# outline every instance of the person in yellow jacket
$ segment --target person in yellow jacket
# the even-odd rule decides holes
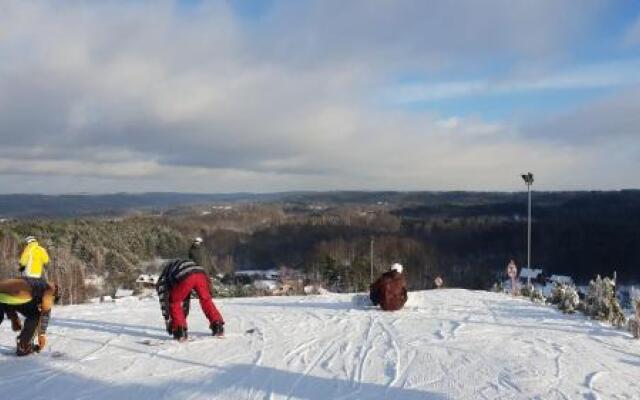
[[[28,278],[0,280],[0,324],[2,323],[5,313],[15,325],[18,312],[26,318],[23,326],[17,321],[18,326],[14,326],[14,330],[21,330],[17,339],[17,346],[16,355],[21,356],[27,355],[33,352],[38,352],[46,346],[46,332],[52,307],[56,297],[57,289],[56,285],[40,279]],[[37,344],[32,343],[37,334]]]
[[[31,236],[27,236],[25,239],[26,245],[21,255],[19,263],[22,276],[33,278],[45,278],[45,268],[49,262],[49,256],[45,248],[39,245],[35,237]]]

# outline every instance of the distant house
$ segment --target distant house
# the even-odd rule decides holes
[[[539,269],[523,268],[520,272],[519,278],[521,281],[526,282],[530,280],[533,281],[537,282],[544,283],[543,269]]]
[[[277,280],[280,278],[280,274],[278,270],[273,269],[269,270],[243,270],[235,271],[235,275],[243,276],[254,277],[261,279],[270,280]]]
[[[573,280],[570,276],[558,275],[552,275],[549,279],[550,282],[554,283],[570,285],[574,285],[574,281]]]
[[[90,275],[86,277],[85,276],[84,282],[85,286],[93,286],[96,288],[100,289],[104,288],[105,283],[104,278],[105,277],[94,275]]]
[[[129,297],[133,296],[134,291],[129,289],[125,289],[119,288],[116,292],[114,298],[118,299],[123,298]]]
[[[280,285],[277,281],[273,280],[257,280],[253,282],[253,286],[257,289],[272,292],[276,290],[280,287]]]
[[[148,289],[154,289],[159,279],[159,276],[154,274],[153,275],[149,274],[141,274],[136,280],[136,284],[141,288]]]

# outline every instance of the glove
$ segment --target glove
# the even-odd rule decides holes
[[[38,349],[37,351],[43,350],[45,348],[47,340],[46,334],[39,334],[38,337]]]
[[[19,272],[22,272],[20,273],[24,272],[26,267],[24,266],[19,266]]]

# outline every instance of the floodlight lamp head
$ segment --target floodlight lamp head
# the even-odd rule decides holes
[[[522,174],[521,176],[526,184],[529,185],[533,184],[534,180],[533,174],[530,172],[526,173],[528,174]]]

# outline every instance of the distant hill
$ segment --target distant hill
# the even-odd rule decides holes
[[[222,202],[260,201],[272,198],[272,195],[248,194],[244,193],[224,194],[155,193],[130,194],[126,193],[115,193],[117,194],[94,195],[77,194],[69,195],[43,195],[21,194],[0,195],[0,218],[31,217],[67,217],[93,215],[113,215],[124,214],[137,210],[160,210],[185,205]]]
[[[0,195],[0,218],[41,217],[111,216],[127,214],[138,211],[162,211],[177,207],[201,204],[224,203],[264,203],[273,202],[304,206],[312,204],[323,204],[328,206],[343,205],[383,205],[393,209],[404,209],[403,213],[406,218],[416,214],[455,214],[461,212],[467,215],[489,214],[504,215],[522,212],[522,205],[527,201],[525,192],[475,192],[453,191],[444,192],[396,191],[328,191],[324,192],[304,191],[294,192],[198,194],[188,193],[154,192],[137,194],[121,193],[99,195],[85,194],[53,195],[16,194]],[[534,206],[539,209],[573,203],[578,209],[598,207],[617,208],[622,211],[629,202],[635,203],[640,196],[640,190],[622,190],[624,191],[540,192],[534,192]]]

